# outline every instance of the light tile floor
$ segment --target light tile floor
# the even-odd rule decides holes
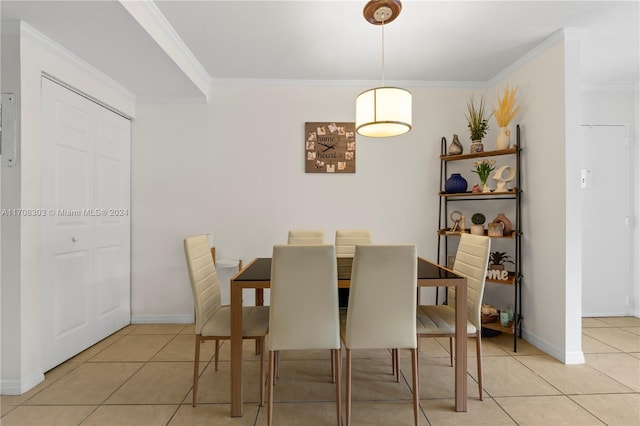
[[[199,403],[195,409],[191,405],[193,345],[193,325],[130,325],[47,373],[43,382],[22,396],[1,396],[1,425],[60,425],[266,425],[266,407],[258,407],[258,377],[259,358],[253,352],[253,341],[246,341],[244,374],[245,412],[243,418],[230,418],[228,342],[222,346],[219,372],[213,371],[213,343],[204,343],[200,366]],[[449,365],[447,339],[424,339],[421,346],[420,373],[421,425],[589,425],[593,424],[640,425],[640,318],[620,318],[584,318],[583,323],[583,349],[587,362],[582,365],[564,365],[521,340],[516,353],[512,352],[512,336],[506,335],[483,339],[484,401],[478,399],[475,342],[469,339],[468,412],[456,413],[453,409],[453,370]],[[274,423],[280,425],[335,425],[334,387],[330,381],[329,351],[285,352],[281,354],[280,378],[275,389]],[[390,357],[386,351],[354,351],[353,370],[353,425],[411,425],[412,419],[409,353],[401,352],[401,382],[395,384],[390,373]]]

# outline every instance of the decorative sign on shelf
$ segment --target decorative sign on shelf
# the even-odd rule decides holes
[[[488,269],[486,272],[486,278],[496,280],[504,281],[508,280],[508,271],[506,270],[500,270]]]
[[[305,122],[305,173],[355,173],[356,148],[355,133],[355,122],[344,123],[330,122]]]

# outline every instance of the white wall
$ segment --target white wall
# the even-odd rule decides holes
[[[8,380],[14,383],[20,382],[20,337],[21,329],[20,312],[21,294],[19,285],[10,285],[10,283],[19,283],[20,277],[20,268],[7,265],[20,265],[20,250],[19,246],[20,222],[18,217],[2,216],[1,220],[2,232],[2,254],[0,273],[2,278],[1,295],[1,359],[0,371],[2,383]],[[2,63],[0,87],[3,93],[11,93],[18,94],[20,90],[19,61],[20,50],[18,30],[14,27],[12,32],[10,26],[3,24],[1,41]],[[19,163],[12,168],[1,166],[2,183],[0,204],[2,208],[20,208],[20,191],[16,190],[20,185],[20,177],[21,167]],[[19,96],[17,102],[17,109],[21,104]],[[17,133],[18,140],[20,128],[18,124]],[[4,344],[7,342],[16,342],[13,344]],[[19,145],[17,149],[19,154]]]
[[[387,139],[357,138],[357,172],[353,174],[304,174],[304,123],[310,121],[355,121],[355,96],[365,88],[344,86],[230,83],[213,87],[209,105],[137,105],[137,119],[133,122],[132,189],[133,210],[132,257],[132,314],[134,322],[193,320],[193,307],[182,245],[183,237],[199,233],[214,233],[218,258],[241,258],[245,263],[258,256],[270,256],[273,244],[285,242],[289,228],[316,228],[324,230],[328,240],[332,241],[337,228],[370,228],[375,242],[416,242],[420,256],[436,259],[440,139],[444,134],[450,142],[453,132],[458,133],[468,148],[464,110],[469,90],[435,89],[408,87],[413,93],[413,130],[404,136]]]
[[[518,102],[522,108],[515,121],[521,123],[523,153],[522,160],[522,244],[523,262],[522,309],[524,338],[559,359],[565,360],[565,344],[566,336],[564,331],[566,302],[564,292],[566,285],[566,227],[564,219],[566,214],[565,165],[565,74],[564,57],[565,51],[563,41],[559,39],[522,63],[518,64],[490,87],[488,98],[493,99],[502,92],[507,84],[518,87]]]
[[[40,126],[41,98],[41,74],[46,73],[128,116],[135,116],[135,98],[126,90],[83,62],[24,23],[3,25],[2,44],[3,66],[13,62],[14,68],[3,68],[2,81],[10,84],[18,99],[20,133],[17,166],[11,170],[2,169],[2,207],[19,207],[25,209],[38,209],[41,202],[40,184],[41,150]],[[43,379],[41,360],[41,326],[40,309],[42,301],[40,292],[41,234],[40,221],[36,218],[27,218],[7,220],[2,220],[2,245],[2,321],[3,325],[1,388],[2,394],[19,394],[29,389]],[[9,49],[5,51],[5,38],[15,41],[19,39],[19,59],[15,43],[8,45]],[[5,324],[19,328],[19,334],[14,332],[4,333]],[[17,348],[10,353],[5,353],[3,348]],[[12,179],[4,179],[8,174]]]

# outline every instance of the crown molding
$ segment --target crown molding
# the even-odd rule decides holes
[[[208,103],[209,89],[211,78],[204,68],[183,41],[158,8],[153,1],[135,1],[119,0],[121,4],[146,32],[173,61],[192,82],[205,97]]]
[[[116,81],[98,69],[81,59],[71,52],[56,42],[47,37],[31,26],[23,21],[18,22],[20,36],[29,38],[45,46],[67,61],[68,61],[83,71],[91,75],[104,84],[112,90],[128,100],[133,105],[135,105],[136,95]],[[108,108],[113,110],[126,117],[131,117],[130,115],[107,106]],[[7,24],[4,22],[3,27]],[[85,96],[89,97],[87,93]]]
[[[532,60],[536,57],[545,52],[558,43],[564,40],[564,32],[560,30],[554,33],[528,52],[509,65],[488,81],[488,86],[492,86],[501,80],[509,76],[524,65]]]

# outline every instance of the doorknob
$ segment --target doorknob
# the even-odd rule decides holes
[[[75,237],[76,236],[72,237],[72,242],[76,242],[79,240]]]

